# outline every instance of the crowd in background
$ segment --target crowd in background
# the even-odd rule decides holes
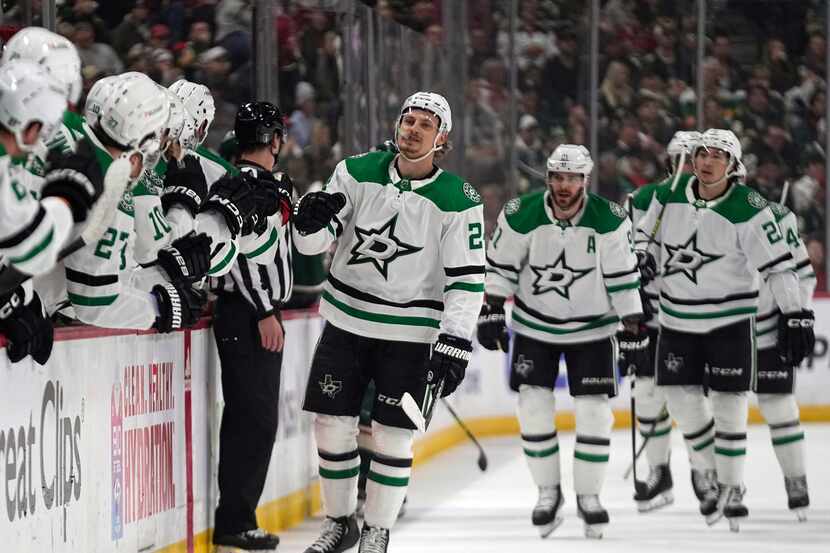
[[[787,205],[796,212],[819,278],[819,289],[824,289],[826,86],[825,6],[821,0],[710,0],[708,4],[706,56],[703,65],[703,121],[696,120],[696,3],[667,0],[603,0],[600,21],[598,151],[594,151],[598,192],[615,199],[665,175],[665,147],[675,130],[730,128],[742,139],[748,183],[773,200],[779,200],[785,180],[790,182]],[[516,37],[518,78],[517,121],[510,122],[509,3],[496,0],[468,2],[465,137],[468,180],[476,184],[487,202],[487,216],[491,223],[508,196],[544,186],[545,158],[559,143],[589,143],[590,120],[588,3],[574,0],[520,0]],[[237,103],[252,98],[252,0],[129,0],[99,3],[92,0],[59,0],[57,31],[75,42],[82,59],[85,91],[100,77],[129,70],[144,72],[165,87],[182,77],[210,86],[218,110],[206,145],[218,150],[232,125]],[[337,2],[275,1],[274,23],[278,35],[279,103],[289,120],[289,138],[280,161],[301,190],[325,180],[341,157],[343,50],[338,14],[318,7]],[[442,0],[361,0],[383,16],[423,34],[424,45],[440,51],[446,40],[442,24]],[[0,34],[6,36],[22,23],[20,9],[7,1]],[[512,141],[518,157],[518,183],[510,180],[508,155]],[[516,137],[510,136],[511,122],[517,126]],[[33,2],[33,13],[40,14],[39,2]]]

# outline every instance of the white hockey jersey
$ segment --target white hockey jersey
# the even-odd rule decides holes
[[[639,222],[646,213],[654,197],[656,191],[659,186],[665,183],[657,182],[647,184],[639,188],[629,199],[630,204],[627,211],[630,213],[632,220],[632,226],[636,229]],[[659,301],[659,281],[660,277],[659,273],[653,280],[643,287],[643,291],[644,295],[648,300],[653,317],[645,324],[651,328],[658,328]],[[635,238],[635,242],[638,241],[643,244],[643,248],[648,242],[648,235],[640,231]],[[655,253],[657,248],[653,243],[649,251]]]
[[[684,332],[703,333],[755,316],[758,310],[759,280],[774,278],[783,287],[776,297],[777,304],[787,303],[787,311],[800,309],[800,300],[794,273],[795,266],[792,255],[766,200],[758,193],[743,185],[734,184],[720,197],[711,201],[700,200],[695,194],[696,178],[691,175],[682,175],[674,192],[669,181],[660,185],[646,213],[638,223],[636,239],[638,248],[643,248],[646,237],[654,228],[662,206],[667,206],[655,237],[658,247],[653,253],[661,272],[659,299],[660,306],[659,325]]]
[[[378,339],[432,343],[440,332],[471,339],[483,299],[485,268],[483,207],[477,190],[454,175],[437,168],[429,177],[421,180],[402,179],[396,168],[396,155],[388,152],[373,152],[349,158],[339,163],[325,187],[329,193],[343,192],[347,203],[328,228],[306,237],[294,232],[295,245],[301,254],[312,255],[326,251],[333,241],[338,243],[320,303],[320,314],[335,326],[359,335]]]
[[[778,203],[770,202],[770,207],[777,220],[782,235],[793,255],[798,278],[802,304],[805,309],[811,309],[813,294],[816,287],[816,278],[805,246],[799,235],[796,215],[786,207]],[[778,319],[780,312],[773,296],[772,291],[767,283],[761,283],[758,314],[756,318],[756,344],[758,349],[765,349],[776,347],[777,341]]]
[[[621,318],[642,313],[639,273],[630,240],[631,224],[620,205],[588,192],[581,210],[568,222],[555,219],[549,200],[550,191],[544,190],[508,201],[501,213],[488,248],[486,294],[503,297],[513,296],[512,327],[517,333],[545,342],[559,344],[595,341],[614,335]]]

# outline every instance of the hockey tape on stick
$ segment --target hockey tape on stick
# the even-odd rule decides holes
[[[785,180],[782,190],[781,198],[779,203],[783,206],[785,205],[790,185],[790,181],[789,180]]]

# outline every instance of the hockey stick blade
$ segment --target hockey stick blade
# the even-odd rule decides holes
[[[401,398],[400,405],[406,415],[419,431],[424,432],[426,431],[426,422],[421,410],[412,396],[406,391]]]

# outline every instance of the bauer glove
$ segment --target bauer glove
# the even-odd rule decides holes
[[[482,306],[478,319],[477,334],[477,338],[482,347],[488,350],[494,351],[498,349],[506,353],[509,348],[509,337],[505,321],[504,298],[494,297],[488,296],[486,301]]]
[[[87,141],[81,141],[78,145],[77,152],[64,154],[54,150],[49,153],[47,160],[49,168],[40,194],[43,198],[52,196],[63,198],[70,206],[74,223],[84,222],[89,211],[103,192],[104,184],[104,176],[92,149]]]
[[[781,361],[787,365],[792,366],[799,366],[803,359],[813,353],[815,343],[814,324],[814,313],[808,309],[803,311],[786,314],[782,314],[779,318],[778,337],[778,348]]]
[[[171,160],[168,164],[164,180],[164,186],[161,198],[162,206],[165,213],[174,205],[180,205],[189,211],[194,217],[199,212],[201,205],[207,194],[207,185],[205,176],[198,158],[192,155],[187,155],[181,160]]]
[[[191,232],[175,240],[169,245],[159,250],[157,257],[157,261],[159,265],[173,282],[190,283],[196,282],[206,275],[210,267],[212,238],[204,233],[198,234]]]
[[[621,374],[630,375],[643,374],[652,362],[649,353],[650,337],[643,326],[630,324],[617,332],[616,337],[618,343],[619,353],[619,357],[618,361]]]

